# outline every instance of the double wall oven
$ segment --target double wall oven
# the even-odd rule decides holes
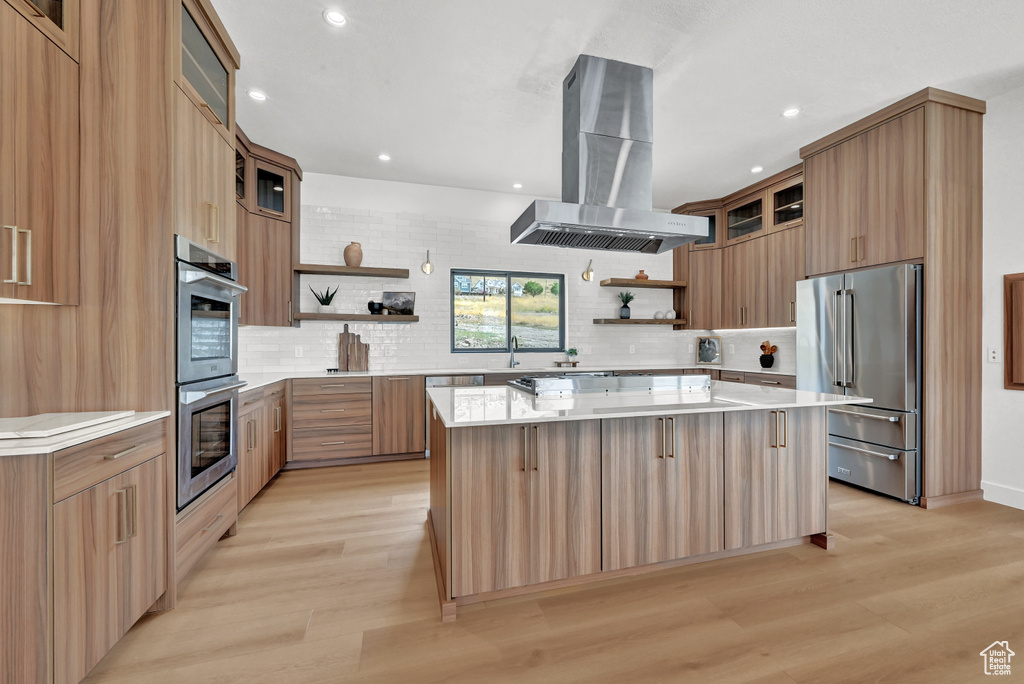
[[[247,290],[237,282],[237,265],[177,235],[175,240],[176,272],[176,365],[178,442],[176,507],[181,510],[233,470],[237,464],[237,391],[246,385],[237,377],[238,357],[237,343],[239,312],[239,296]]]

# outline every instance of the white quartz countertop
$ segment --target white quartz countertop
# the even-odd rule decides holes
[[[717,365],[697,365],[689,362],[675,364],[661,362],[644,364],[630,363],[593,365],[561,368],[552,366],[530,366],[520,365],[514,369],[506,368],[471,368],[467,367],[449,368],[414,368],[404,369],[396,368],[365,371],[349,371],[329,374],[325,371],[304,371],[253,373],[240,373],[239,380],[249,383],[242,391],[257,389],[283,380],[299,378],[350,377],[369,377],[403,375],[443,376],[466,375],[509,374],[513,373],[522,375],[556,373],[602,371],[629,371],[687,369],[716,370],[737,372],[782,375],[792,375],[792,373],[782,373],[773,369],[760,369],[756,370]]]
[[[652,416],[677,414],[798,408],[872,403],[870,399],[755,385],[713,381],[709,393],[663,392],[640,391],[573,395],[569,397],[537,397],[509,386],[445,387],[427,389],[427,394],[444,425],[449,428],[537,422]]]
[[[38,455],[49,454],[131,428],[171,416],[170,411],[146,412],[99,412],[48,414],[18,418],[3,419],[3,434],[30,433],[50,433],[43,436],[23,436],[0,438],[0,457],[23,455]]]

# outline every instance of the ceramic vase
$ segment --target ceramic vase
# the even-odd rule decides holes
[[[332,305],[326,305],[318,304],[317,311],[321,314],[331,314],[335,313],[335,307]]]
[[[641,269],[634,279],[639,280],[648,280],[649,276],[647,275],[643,269]]]
[[[762,354],[759,359],[761,367],[766,369],[772,367],[774,362],[774,355],[768,354]]]
[[[351,242],[344,250],[343,255],[346,266],[353,267],[358,267],[361,263],[363,255],[360,243],[356,242]]]
[[[620,309],[620,319],[630,319],[630,307],[627,305],[623,305]]]

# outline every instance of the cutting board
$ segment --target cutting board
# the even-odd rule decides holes
[[[360,341],[360,336],[349,332],[347,323],[345,324],[343,333],[339,333],[339,370],[344,371],[368,371],[368,365],[369,345]]]

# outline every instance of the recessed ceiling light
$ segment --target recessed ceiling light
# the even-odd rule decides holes
[[[259,90],[255,89],[251,89],[247,91],[247,93],[251,99],[258,101],[264,101],[268,99],[266,94]]]
[[[764,170],[762,166],[753,166],[750,171],[755,174],[760,173]]]
[[[342,26],[347,23],[347,19],[339,10],[333,9],[324,10],[323,16],[326,22],[334,26]]]
[[[391,160],[391,156],[385,153],[380,153],[377,158],[381,161],[382,161],[386,162]]]
[[[790,108],[782,112],[782,116],[788,118],[792,118],[797,116],[801,112],[800,108],[794,107],[795,108]]]
[[[521,183],[517,183],[513,184],[513,186],[514,189],[522,189],[522,187],[523,187]]]

